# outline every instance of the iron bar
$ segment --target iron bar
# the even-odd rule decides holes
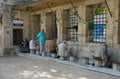
[[[106,5],[108,9],[110,15],[112,18],[112,12],[111,14],[110,8],[107,2],[107,0],[105,0]]]
[[[81,19],[81,18],[78,13],[78,12],[75,7],[72,1],[70,0],[69,0],[72,6],[75,11],[76,13],[77,11],[77,15],[79,19],[80,21]]]

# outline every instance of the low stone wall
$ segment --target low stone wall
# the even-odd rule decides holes
[[[114,62],[120,62],[120,49],[112,49],[111,54],[111,61]]]
[[[3,52],[3,56],[5,56],[16,55],[15,48],[5,48]]]

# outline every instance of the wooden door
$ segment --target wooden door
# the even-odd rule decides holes
[[[13,29],[13,45],[20,45],[23,40],[23,30],[21,29]]]

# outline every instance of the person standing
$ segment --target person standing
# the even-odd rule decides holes
[[[42,29],[41,32],[38,33],[37,37],[39,41],[40,47],[40,54],[45,53],[45,49],[46,39],[46,32],[45,34],[44,29]]]

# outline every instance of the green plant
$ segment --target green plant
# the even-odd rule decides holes
[[[97,15],[106,14],[107,8],[105,7],[99,7],[101,8],[97,8],[95,11],[95,15]]]
[[[90,29],[94,29],[94,23],[90,22],[89,24],[88,22],[88,28]]]

